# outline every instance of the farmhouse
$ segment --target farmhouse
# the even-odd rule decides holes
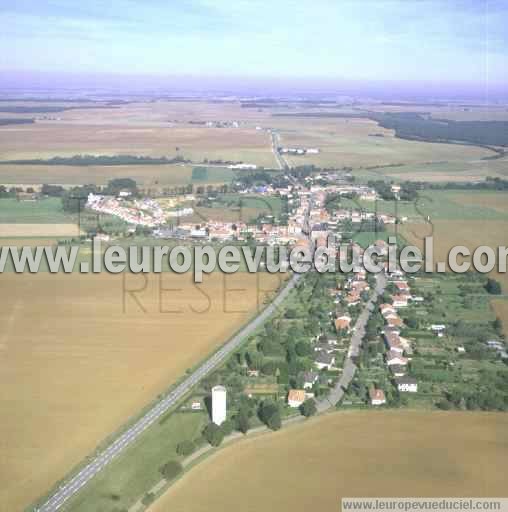
[[[394,284],[395,286],[401,294],[405,294],[409,293],[410,289],[410,288],[407,282],[405,281],[395,281]]]
[[[318,375],[317,373],[313,371],[308,371],[310,372],[305,372],[303,375],[303,388],[306,389],[311,389],[313,386],[318,380]]]
[[[406,295],[396,294],[398,295],[392,295],[391,298],[393,307],[397,308],[402,307],[407,307],[408,305],[408,296]]]
[[[401,354],[397,352],[391,351],[389,351],[386,357],[386,361],[388,366],[397,365],[403,366],[407,365],[408,362],[407,358],[401,356]]]
[[[351,292],[346,298],[345,300],[347,304],[348,307],[356,305],[360,303],[361,299],[359,294],[355,292]]]
[[[384,316],[387,314],[396,314],[396,309],[390,304],[381,304],[379,307],[379,309],[382,315]]]
[[[396,326],[388,325],[384,327],[382,331],[383,334],[390,334],[388,333],[396,334],[400,334],[400,330],[398,326]]]
[[[403,326],[403,322],[401,318],[397,315],[391,315],[386,318],[386,319],[388,326],[393,327],[399,327]]]
[[[335,319],[335,327],[337,331],[338,332],[344,330],[349,330],[349,329],[351,322],[351,317],[348,315],[344,315]]]
[[[413,393],[417,392],[418,388],[417,380],[415,378],[407,376],[402,376],[404,377],[397,378],[395,381],[399,392],[409,392]]]
[[[404,366],[393,364],[395,365],[391,365],[389,368],[391,372],[394,377],[402,377],[406,374],[406,370],[404,367]]]
[[[388,348],[390,351],[396,353],[401,354],[405,351],[401,343],[399,335],[390,333],[386,334],[386,332],[384,336],[385,338],[386,344]]]
[[[305,391],[302,389],[291,389],[288,394],[288,403],[289,407],[296,408],[298,408],[305,400]]]
[[[314,347],[314,351],[317,352],[322,352],[328,354],[332,353],[336,350],[335,347],[327,342],[319,342],[321,343],[317,343]]]
[[[442,324],[434,324],[430,326],[430,330],[439,337],[443,337],[446,329],[446,326]]]
[[[329,354],[321,350],[315,360],[315,364],[318,369],[325,369],[330,370],[335,362],[335,357],[333,354]]]
[[[374,388],[369,389],[369,394],[371,405],[382,405],[386,403],[386,400],[385,395],[383,390]]]

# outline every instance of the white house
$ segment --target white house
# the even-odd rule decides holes
[[[396,379],[395,381],[399,392],[407,392],[416,393],[418,390],[418,386],[417,381],[414,377],[404,376]]]

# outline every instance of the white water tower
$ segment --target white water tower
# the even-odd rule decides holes
[[[219,385],[212,388],[212,422],[219,426],[226,420],[226,387]]]

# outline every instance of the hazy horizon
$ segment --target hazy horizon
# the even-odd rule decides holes
[[[293,98],[322,98],[351,100],[358,99],[416,101],[476,101],[482,103],[494,103],[508,100],[508,89],[505,84],[485,84],[452,82],[444,83],[424,81],[385,81],[313,79],[279,79],[267,77],[232,77],[168,76],[149,74],[75,73],[38,72],[13,72],[3,72],[0,84],[0,94],[9,97],[57,97],[61,94],[65,97],[133,97],[137,96],[146,97],[210,96],[223,97],[231,96],[240,97]]]
[[[128,0],[113,0],[106,4],[94,0],[78,6],[63,0],[24,0],[11,5],[0,5],[0,20],[2,24],[2,52],[0,56],[1,89],[28,87],[64,87],[87,86],[115,88],[129,75],[127,86],[135,90],[161,88],[168,91],[188,88],[196,90],[212,89],[244,91],[289,89],[293,93],[315,92],[350,95],[358,84],[369,94],[383,96],[390,92],[408,97],[468,97],[492,101],[504,97],[508,82],[508,2],[483,0],[402,2],[390,0],[357,2],[320,0],[296,4],[288,0],[272,3],[261,0],[241,1],[231,4],[223,0],[193,0],[182,5],[154,0],[138,3]]]

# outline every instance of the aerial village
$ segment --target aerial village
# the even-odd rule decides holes
[[[374,335],[379,340],[375,371],[385,376],[381,379],[367,380],[367,389],[358,394],[363,402],[372,408],[387,405],[393,396],[433,396],[429,390],[438,387],[441,394],[445,388],[435,384],[423,383],[426,393],[420,394],[422,371],[414,372],[415,340],[403,333],[409,331],[404,311],[419,309],[423,313],[428,301],[422,289],[412,290],[416,282],[414,276],[406,276],[400,268],[390,272],[386,260],[388,252],[386,237],[389,226],[405,222],[404,218],[378,213],[340,198],[357,198],[359,205],[380,200],[375,188],[338,179],[325,184],[315,176],[311,180],[304,178],[280,185],[249,185],[235,191],[237,197],[275,198],[285,204],[286,215],[283,221],[272,215],[264,215],[256,222],[195,218],[200,199],[197,194],[184,194],[173,197],[153,198],[132,197],[122,190],[116,197],[89,194],[87,206],[91,210],[116,216],[133,226],[144,226],[151,229],[151,235],[155,238],[218,243],[250,241],[263,245],[305,246],[311,251],[327,246],[330,235],[359,254],[360,260],[365,249],[351,233],[359,233],[366,224],[373,238],[369,244],[376,245],[381,261],[385,261],[385,290],[374,303],[374,310],[381,322],[376,327]],[[361,270],[344,274],[339,279],[332,274],[328,294],[331,301],[319,331],[309,336],[306,342],[311,348],[304,358],[306,362],[305,370],[289,376],[291,384],[286,384],[285,402],[289,409],[300,408],[310,399],[320,400],[323,394],[340,387],[346,364],[357,365],[372,343],[361,336],[360,343],[353,343],[359,316],[372,298],[378,278]],[[247,392],[251,388],[254,394],[259,381],[267,378],[271,369],[262,369],[259,365],[246,363]],[[436,340],[447,339],[448,322],[428,322],[419,332]],[[486,344],[488,355],[506,356],[505,345],[491,338]],[[464,357],[469,348],[461,343],[452,348],[457,357]],[[345,391],[344,403],[357,403],[358,398]],[[455,362],[448,362],[448,368],[452,374]],[[443,348],[434,345],[432,349],[435,353]],[[259,357],[267,356],[257,350]]]

